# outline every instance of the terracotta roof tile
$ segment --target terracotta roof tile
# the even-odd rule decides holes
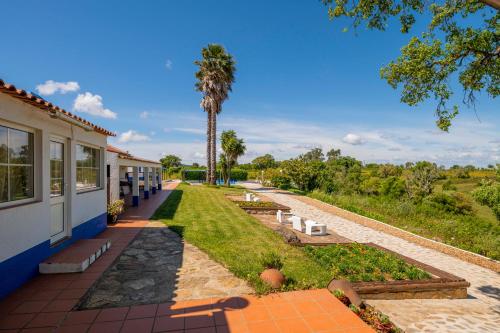
[[[82,124],[91,128],[96,132],[104,135],[111,136],[116,136],[116,134],[106,129],[94,124],[51,103],[33,94],[29,93],[24,90],[16,88],[13,84],[7,83],[0,78],[0,92],[4,93],[20,100],[26,103],[36,107],[50,114],[56,112],[60,112],[66,116]]]

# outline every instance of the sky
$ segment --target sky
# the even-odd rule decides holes
[[[201,49],[210,43],[221,43],[236,60],[236,80],[231,94],[218,118],[218,132],[232,128],[246,142],[247,152],[240,162],[248,162],[257,156],[270,153],[280,160],[290,158],[316,147],[328,150],[334,147],[362,161],[402,163],[407,161],[430,160],[440,165],[469,164],[484,166],[500,162],[500,102],[479,94],[476,110],[463,107],[448,134],[435,127],[434,100],[412,108],[400,102],[400,94],[380,78],[380,68],[398,57],[401,48],[411,36],[423,31],[426,21],[419,22],[409,35],[402,35],[396,22],[390,22],[386,32],[370,31],[363,27],[345,32],[346,21],[333,22],[328,19],[327,10],[319,0],[193,1],[47,1],[10,1],[2,6],[0,17],[4,32],[0,46],[0,79],[35,93],[54,103],[118,134],[108,142],[143,158],[158,159],[167,154],[177,154],[186,163],[205,163],[206,115],[199,105],[201,96],[194,88],[196,67],[194,61],[200,58]],[[456,101],[461,101],[462,91],[456,89]]]

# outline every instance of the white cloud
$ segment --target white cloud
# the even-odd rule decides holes
[[[57,92],[64,94],[68,92],[74,92],[80,89],[79,83],[74,81],[62,82],[58,82],[51,80],[47,80],[45,83],[37,85],[36,88],[37,92],[41,95],[52,95]]]
[[[148,113],[150,112],[144,111],[140,113],[140,117],[141,119],[145,119],[150,118],[148,117],[152,114]]]
[[[136,142],[142,142],[149,141],[150,139],[147,135],[141,134],[133,130],[129,130],[129,131],[122,133],[119,137],[118,141],[119,143]]]
[[[88,91],[83,94],[79,94],[74,102],[73,109],[78,112],[87,113],[91,115],[111,119],[117,119],[117,114],[109,109],[104,108],[102,101],[102,97],[99,95],[94,95]]]
[[[171,70],[173,66],[173,62],[169,59],[167,59],[165,63],[165,66],[167,70]]]
[[[363,143],[363,141],[361,137],[360,136],[353,133],[349,133],[343,137],[342,140],[344,142],[353,145],[359,145]]]
[[[180,132],[188,133],[193,134],[204,134],[206,133],[206,129],[196,128],[173,128],[172,130]],[[168,130],[167,128],[166,130]]]

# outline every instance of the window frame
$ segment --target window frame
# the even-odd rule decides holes
[[[89,192],[98,191],[104,189],[103,180],[103,158],[102,147],[96,146],[98,145],[90,144],[85,142],[77,141],[75,144],[75,182],[75,186],[76,194],[81,194]],[[97,150],[99,155],[99,161],[97,170],[98,170],[97,174],[99,178],[99,185],[92,187],[78,188],[77,181],[78,183],[78,168],[83,168],[78,166],[78,160],[76,155],[77,153],[78,146],[86,147]],[[84,168],[88,168],[90,167],[82,167]]]
[[[11,129],[28,133],[32,135],[32,161],[31,165],[32,169],[32,187],[33,185],[32,193],[33,193],[31,197],[17,200],[13,200],[4,202],[0,202],[0,209],[11,208],[31,203],[39,202],[37,193],[38,190],[36,165],[37,165],[37,155],[36,151],[37,147],[37,134],[35,129],[21,125],[19,125],[9,122],[0,119],[0,126],[9,129]],[[14,165],[20,165],[20,164],[12,163]],[[10,162],[5,165],[10,165]],[[22,164],[23,165],[29,165],[27,164]],[[8,195],[10,196],[10,192]]]

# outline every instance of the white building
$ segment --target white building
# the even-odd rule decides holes
[[[141,199],[149,199],[150,194],[156,194],[156,189],[161,190],[162,182],[161,162],[144,159],[133,156],[127,152],[108,144],[106,158],[108,178],[108,201],[112,202],[121,198],[131,195],[131,206],[139,206]],[[129,188],[128,183],[131,183],[131,188]]]
[[[38,272],[38,264],[52,254],[66,247],[77,240],[93,237],[105,229],[107,224],[106,203],[105,158],[107,143],[107,136],[115,136],[111,132],[57,107],[33,94],[28,93],[0,80],[0,281],[0,299],[18,287]]]

